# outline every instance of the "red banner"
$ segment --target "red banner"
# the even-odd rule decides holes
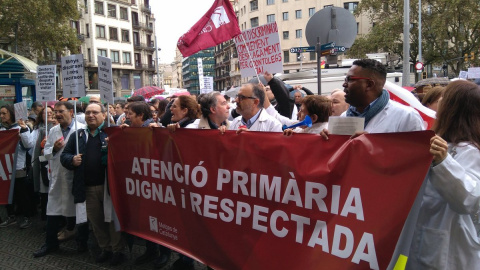
[[[199,51],[216,45],[233,38],[241,33],[235,13],[229,0],[216,0],[212,6],[193,27],[178,39],[177,46],[184,57],[189,56]]]
[[[14,158],[15,150],[19,140],[19,129],[10,130],[0,131],[0,205],[8,204],[9,200],[10,189],[12,176],[15,170]]]
[[[429,140],[433,135],[432,131],[389,134],[370,134],[360,136],[352,140],[347,136],[332,136],[328,142],[315,135],[301,133],[287,138],[280,133],[252,132],[219,134],[217,130],[194,130],[180,129],[170,134],[166,129],[130,128],[109,128],[109,181],[112,198],[122,229],[127,232],[172,248],[218,269],[319,269],[385,269],[388,265],[404,222],[425,176],[432,158],[429,152]]]

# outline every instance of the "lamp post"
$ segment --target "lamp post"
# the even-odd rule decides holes
[[[159,59],[160,59],[159,55],[159,51],[161,51],[161,48],[158,48],[157,43],[157,38],[155,35],[155,44],[156,60],[156,66],[157,82],[157,86],[161,87],[160,86],[160,82],[159,69]]]

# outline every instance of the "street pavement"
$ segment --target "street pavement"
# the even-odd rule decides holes
[[[77,253],[75,240],[71,240],[61,243],[58,251],[40,258],[34,258],[33,253],[42,246],[45,240],[45,222],[40,220],[38,215],[32,219],[33,223],[31,227],[26,229],[21,229],[16,225],[12,225],[6,228],[0,228],[0,270],[11,270],[16,269],[34,270],[48,270],[71,269],[75,270],[100,269],[153,269],[153,263],[151,262],[138,266],[133,263],[135,258],[141,255],[144,251],[144,241],[140,239],[136,239],[130,252],[128,247],[125,249],[126,261],[121,265],[114,267],[110,266],[108,262],[100,264],[95,263],[95,258],[100,252],[98,245],[92,231],[90,231],[89,242],[89,252]],[[159,269],[166,270],[170,269],[173,263],[178,257],[177,252],[173,252],[168,265]],[[206,270],[207,266],[195,261],[195,270]],[[4,206],[0,206],[0,216],[2,220],[5,220],[6,215]]]

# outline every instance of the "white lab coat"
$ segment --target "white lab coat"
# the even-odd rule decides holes
[[[432,167],[429,173],[429,180],[426,186],[410,250],[410,255],[408,260],[407,269],[480,269],[480,241],[478,235],[479,224],[478,219],[478,214],[480,207],[480,151],[474,146],[468,143],[461,143],[454,147],[449,143],[449,153],[446,159],[439,164]],[[472,221],[476,214],[477,222]]]
[[[51,175],[48,199],[47,208],[47,215],[60,215],[68,217],[72,217],[76,215],[76,210],[72,193],[73,179],[74,172],[67,169],[62,166],[60,160],[60,156],[63,151],[63,148],[53,155],[53,148],[55,141],[62,136],[60,125],[55,125],[50,131],[44,150],[44,155],[49,161],[49,166],[51,171]],[[66,138],[64,138],[65,143],[67,142],[71,134],[73,134],[75,130],[75,125],[74,123]],[[84,124],[77,122],[77,129],[84,128]]]
[[[262,110],[259,116],[255,122],[249,129],[251,131],[282,132],[282,124],[277,120],[271,116],[263,109]],[[241,120],[242,116],[238,116],[232,121],[230,125],[229,130],[237,130],[242,124]]]
[[[384,133],[401,132],[418,131],[425,130],[424,122],[420,115],[416,110],[411,107],[406,106],[390,99],[388,103],[384,108],[384,109],[371,119],[368,124],[365,128],[365,131],[369,133]],[[341,115],[346,117],[346,111]]]

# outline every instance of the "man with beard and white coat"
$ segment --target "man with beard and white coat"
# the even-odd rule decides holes
[[[241,86],[236,98],[237,107],[236,110],[240,115],[234,119],[230,125],[229,130],[237,130],[237,132],[246,131],[259,131],[282,132],[282,126],[280,122],[268,114],[263,108],[265,100],[265,93],[262,89],[263,85],[248,83]]]
[[[60,158],[66,143],[70,136],[74,134],[75,128],[83,128],[84,124],[77,122],[75,126],[74,116],[74,108],[72,104],[66,101],[55,103],[54,110],[54,114],[56,119],[59,124],[51,128],[44,150],[44,155],[49,161],[49,165],[51,176],[46,214],[47,214],[46,235],[46,242],[39,250],[34,253],[34,257],[42,257],[58,249],[59,243],[57,236],[63,218],[67,217],[67,224],[66,233],[73,234],[76,222],[76,209],[72,193],[73,181],[73,172],[68,170],[61,165]],[[82,252],[87,250],[88,230],[88,225],[83,225],[77,227],[77,251]]]

